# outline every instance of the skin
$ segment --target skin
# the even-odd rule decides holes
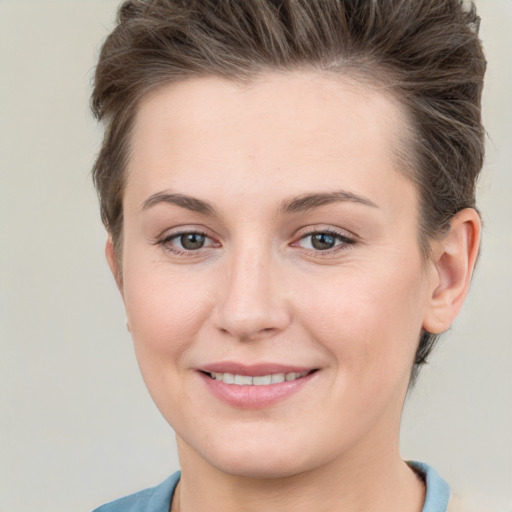
[[[243,86],[214,77],[197,79],[163,87],[142,99],[134,127],[124,202],[124,236],[121,256],[114,254],[112,240],[107,241],[106,255],[122,294],[141,372],[155,403],[176,432],[182,475],[172,510],[215,510],[420,511],[424,500],[424,485],[402,460],[399,451],[400,419],[420,331],[442,332],[452,325],[467,292],[479,242],[479,217],[472,209],[464,210],[454,217],[451,230],[444,239],[432,242],[432,259],[425,263],[418,242],[418,199],[415,185],[401,173],[394,154],[406,119],[399,105],[384,92],[345,78],[301,72],[281,74],[271,73]],[[227,404],[211,394],[198,367],[220,361],[297,365],[317,370],[300,391],[269,407],[245,409]],[[177,233],[205,233],[204,247],[186,251]],[[331,233],[335,246],[326,250],[313,247],[311,233]],[[297,202],[308,194],[331,194],[322,201]],[[176,193],[208,203],[209,211],[193,201],[176,200]]]

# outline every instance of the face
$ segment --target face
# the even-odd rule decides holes
[[[415,185],[398,171],[395,154],[404,120],[400,108],[382,92],[346,79],[304,73],[270,74],[244,86],[215,78],[202,78],[164,87],[146,97],[141,103],[134,128],[124,203],[124,232],[121,289],[141,371],[153,399],[177,435],[182,459],[194,459],[226,473],[250,476],[284,476],[397,449],[400,416],[414,356],[432,290],[418,243],[418,200]]]

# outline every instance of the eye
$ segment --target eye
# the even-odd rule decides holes
[[[187,233],[174,237],[179,243],[183,249],[190,250],[196,250],[201,248],[205,245],[206,237],[203,233]]]
[[[301,237],[296,244],[305,249],[316,251],[326,252],[351,245],[354,245],[355,241],[345,235],[333,231],[326,230],[322,231],[316,231]]]
[[[198,231],[184,231],[177,233],[173,233],[156,242],[168,250],[177,254],[184,254],[198,251],[204,248],[213,247],[217,245],[206,233]]]

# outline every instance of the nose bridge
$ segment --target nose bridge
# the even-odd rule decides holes
[[[270,247],[264,244],[250,243],[243,243],[234,249],[229,260],[221,299],[217,305],[217,324],[220,329],[239,339],[251,339],[274,333],[284,328],[288,321],[288,315],[285,302],[280,290],[277,277],[278,271],[278,263]]]

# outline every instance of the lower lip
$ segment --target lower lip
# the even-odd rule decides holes
[[[285,381],[280,383],[265,385],[243,385],[227,384],[221,381],[213,379],[204,373],[200,373],[200,375],[212,394],[225,403],[233,407],[247,409],[256,409],[268,407],[278,403],[290,397],[299,391],[314,378],[317,372],[312,372],[306,376],[292,381]]]

